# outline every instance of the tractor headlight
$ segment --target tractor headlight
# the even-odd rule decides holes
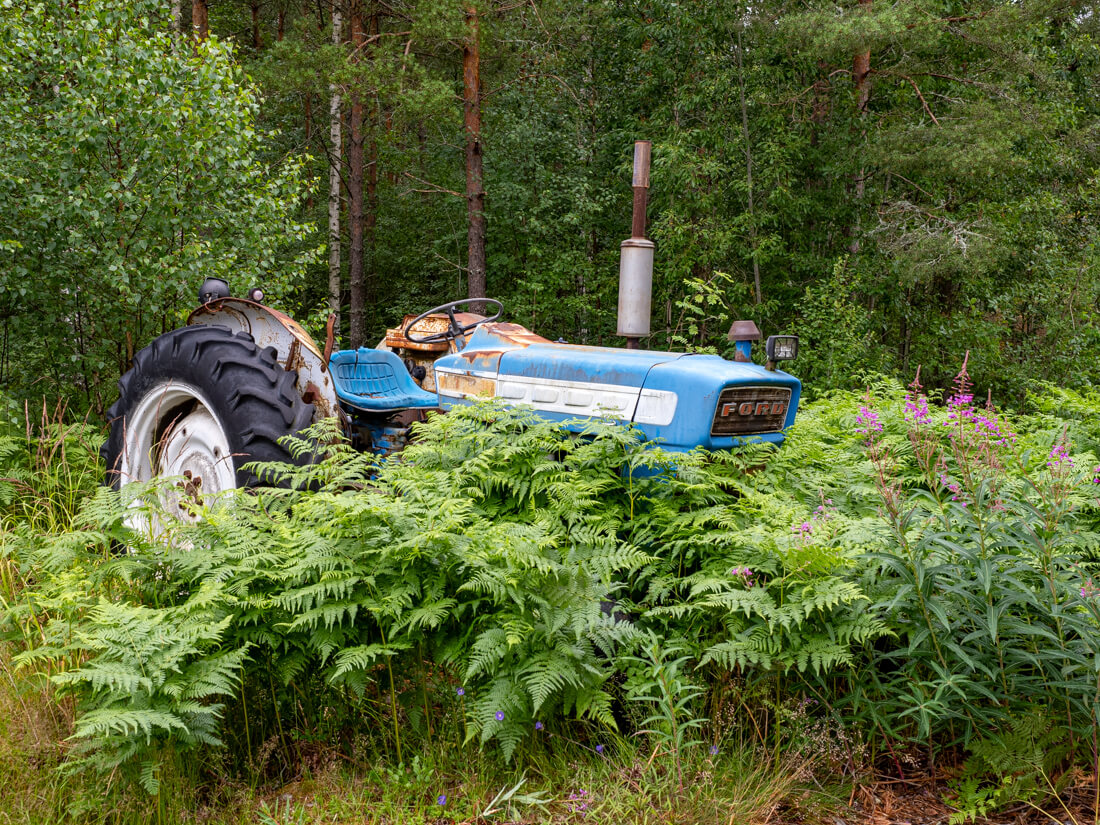
[[[792,360],[797,357],[798,349],[798,337],[793,335],[774,335],[768,337],[766,343],[766,356],[768,361],[777,361]]]

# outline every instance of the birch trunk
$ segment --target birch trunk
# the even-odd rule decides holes
[[[364,344],[366,335],[365,324],[363,231],[363,182],[363,109],[361,93],[357,88],[351,92],[348,151],[349,243],[349,289],[350,293],[349,316],[349,340],[351,349],[356,349]],[[353,3],[350,13],[350,35],[354,62],[360,61],[360,51],[365,41],[361,12],[358,3]]]
[[[340,329],[341,283],[341,236],[340,231],[341,183],[340,166],[342,158],[341,115],[341,100],[338,88],[335,84],[330,84],[330,165],[328,211],[329,273],[328,286],[328,304],[330,312],[336,316],[336,331]],[[339,46],[341,42],[342,18],[339,6],[334,6],[332,16],[332,44]]]

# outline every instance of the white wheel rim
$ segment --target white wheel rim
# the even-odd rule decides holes
[[[119,468],[122,484],[148,481],[155,477],[182,477],[162,497],[162,504],[168,513],[184,521],[196,521],[199,508],[210,505],[219,494],[237,487],[235,467],[225,430],[202,393],[190,385],[174,382],[164,382],[149,390],[127,417],[123,452]]]

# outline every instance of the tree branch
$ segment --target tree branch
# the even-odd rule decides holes
[[[456,191],[445,188],[418,177],[407,171],[403,175],[430,188],[422,189],[410,188],[405,192],[436,193],[448,194],[462,199],[466,199],[465,195]]]
[[[936,126],[941,125],[928,105],[918,86],[914,80],[907,75],[896,72],[888,71],[880,71],[874,73],[882,75],[892,75],[904,79],[912,86],[924,109]]]

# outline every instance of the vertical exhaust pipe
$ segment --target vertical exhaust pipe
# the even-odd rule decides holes
[[[618,304],[617,334],[626,337],[627,349],[639,349],[639,338],[650,335],[654,243],[645,237],[646,208],[651,150],[651,141],[636,141],[634,149],[633,177],[632,182],[633,196],[632,236],[621,243],[621,251]]]

